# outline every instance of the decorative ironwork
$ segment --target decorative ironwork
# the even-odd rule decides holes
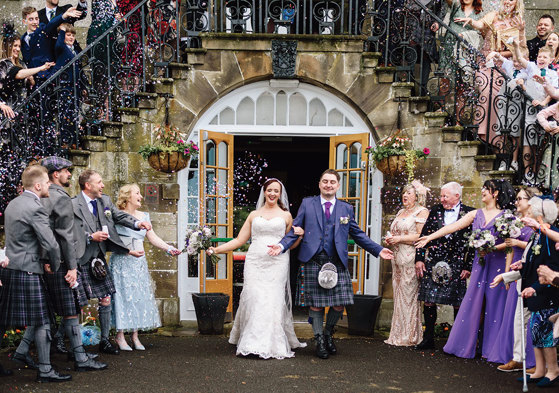
[[[293,78],[295,75],[297,52],[297,41],[272,40],[272,65],[273,73],[275,78]]]

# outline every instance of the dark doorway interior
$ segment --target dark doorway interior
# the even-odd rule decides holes
[[[243,177],[243,191],[248,209],[253,210],[259,195],[261,185],[265,179],[273,177],[280,179],[284,184],[288,193],[291,214],[295,217],[303,198],[318,194],[318,182],[320,174],[329,166],[329,138],[323,137],[287,137],[265,136],[236,136],[234,142],[234,153],[237,171],[246,169],[248,173]],[[296,288],[296,281],[299,264],[297,257],[297,250],[292,250],[291,255],[291,270],[290,279],[293,298]],[[300,308],[293,306],[294,319],[300,321],[307,319],[307,312],[305,308]],[[238,157],[246,157],[247,162],[241,165],[237,165]],[[235,184],[235,191],[242,189],[239,184]],[[254,171],[255,165],[259,169]]]

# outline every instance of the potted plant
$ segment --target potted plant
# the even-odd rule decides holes
[[[159,125],[155,130],[155,143],[140,146],[139,153],[144,159],[148,161],[149,165],[156,170],[167,173],[171,173],[176,172],[189,166],[190,161],[198,156],[199,148],[194,142],[186,142],[184,137],[180,132],[178,128],[167,124]]]
[[[222,334],[223,332],[225,317],[230,298],[229,295],[222,293],[193,293],[192,298],[194,306],[199,330],[201,334]],[[191,258],[196,258],[211,246],[212,233],[208,227],[203,227],[199,226],[188,230],[186,234],[184,252]],[[219,262],[219,258],[216,254],[205,257],[214,265]],[[205,281],[205,273],[202,274]],[[206,270],[202,268],[202,272]]]
[[[430,152],[429,148],[419,149],[413,149],[410,147],[411,141],[408,137],[403,136],[399,136],[400,131],[397,131],[396,133],[384,139],[380,144],[375,147],[370,146],[364,151],[368,154],[370,163],[374,164],[383,174],[392,176],[398,173],[406,172],[408,176],[408,181],[412,181],[414,177],[414,171],[418,158],[426,159]]]

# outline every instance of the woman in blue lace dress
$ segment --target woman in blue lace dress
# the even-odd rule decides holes
[[[110,259],[109,269],[112,275],[116,290],[113,299],[113,321],[117,331],[116,341],[122,351],[131,351],[132,349],[125,340],[124,332],[131,332],[133,345],[136,350],[145,350],[138,337],[138,330],[150,330],[161,326],[159,314],[155,299],[154,288],[145,256],[135,257],[128,255],[113,254]],[[124,244],[131,249],[143,251],[143,242],[145,237],[156,247],[166,251],[169,255],[180,255],[180,251],[165,242],[153,230],[133,230],[117,225],[117,230]],[[148,213],[137,210],[140,206],[143,198],[137,184],[121,186],[117,204],[118,208],[143,221],[150,221]]]

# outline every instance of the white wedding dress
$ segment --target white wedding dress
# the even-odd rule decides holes
[[[237,355],[257,355],[265,359],[272,358],[281,359],[294,356],[292,349],[307,345],[298,341],[294,331],[291,307],[291,296],[289,286],[289,251],[277,256],[269,256],[267,252],[270,245],[276,244],[284,237],[286,224],[283,218],[275,217],[269,220],[262,217],[255,217],[252,223],[252,242],[246,256],[244,268],[244,283],[239,305],[229,340],[231,344],[237,344]]]

